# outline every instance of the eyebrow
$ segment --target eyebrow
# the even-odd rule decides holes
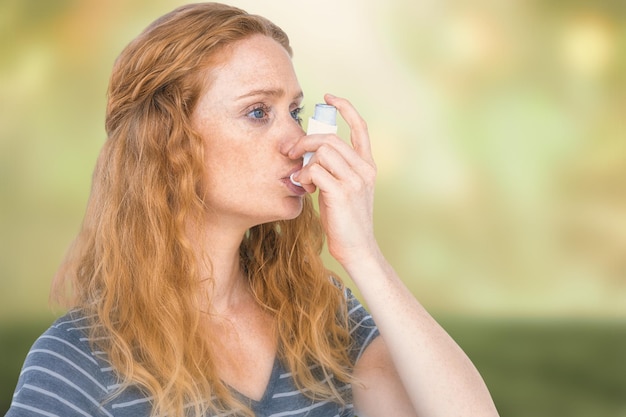
[[[247,98],[259,96],[280,97],[285,96],[285,90],[280,88],[278,89],[262,89],[254,90],[239,96],[236,100],[246,99]],[[295,97],[294,95],[294,99],[301,99],[305,96],[301,90]]]

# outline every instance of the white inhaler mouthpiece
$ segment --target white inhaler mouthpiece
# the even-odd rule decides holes
[[[334,106],[326,104],[316,104],[314,114],[308,121],[307,131],[307,135],[314,134],[337,134],[337,127],[336,120],[337,110]],[[303,156],[303,167],[309,163],[314,153],[312,152],[306,152]],[[293,180],[293,173],[290,178],[291,182],[298,186],[302,185],[298,182]]]

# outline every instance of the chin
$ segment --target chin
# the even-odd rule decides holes
[[[292,220],[298,217],[302,213],[303,209],[303,198],[293,198],[285,209],[283,215],[274,220]]]
[[[298,217],[302,213],[303,207],[302,201],[298,206],[285,207],[280,213],[273,212],[275,213],[272,215],[257,217],[251,227],[262,224],[270,223],[280,221],[285,221],[292,220]]]

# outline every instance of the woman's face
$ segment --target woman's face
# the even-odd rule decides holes
[[[299,112],[303,96],[288,53],[279,43],[267,36],[255,35],[235,43],[224,51],[221,62],[207,73],[207,90],[202,94],[192,117],[193,126],[205,141],[205,200],[215,221],[223,226],[247,229],[255,225],[272,221],[297,217],[301,213],[304,190],[292,184],[288,177],[301,167],[301,160],[291,160],[279,151],[281,144],[294,141],[304,134],[299,122]]]

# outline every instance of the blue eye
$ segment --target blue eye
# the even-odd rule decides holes
[[[261,120],[265,118],[267,115],[267,110],[260,107],[254,109],[247,114],[247,116],[252,118],[253,119]]]
[[[290,112],[291,113],[291,117],[300,125],[302,125],[302,119],[300,116],[300,114],[303,109],[302,107],[298,107]]]

